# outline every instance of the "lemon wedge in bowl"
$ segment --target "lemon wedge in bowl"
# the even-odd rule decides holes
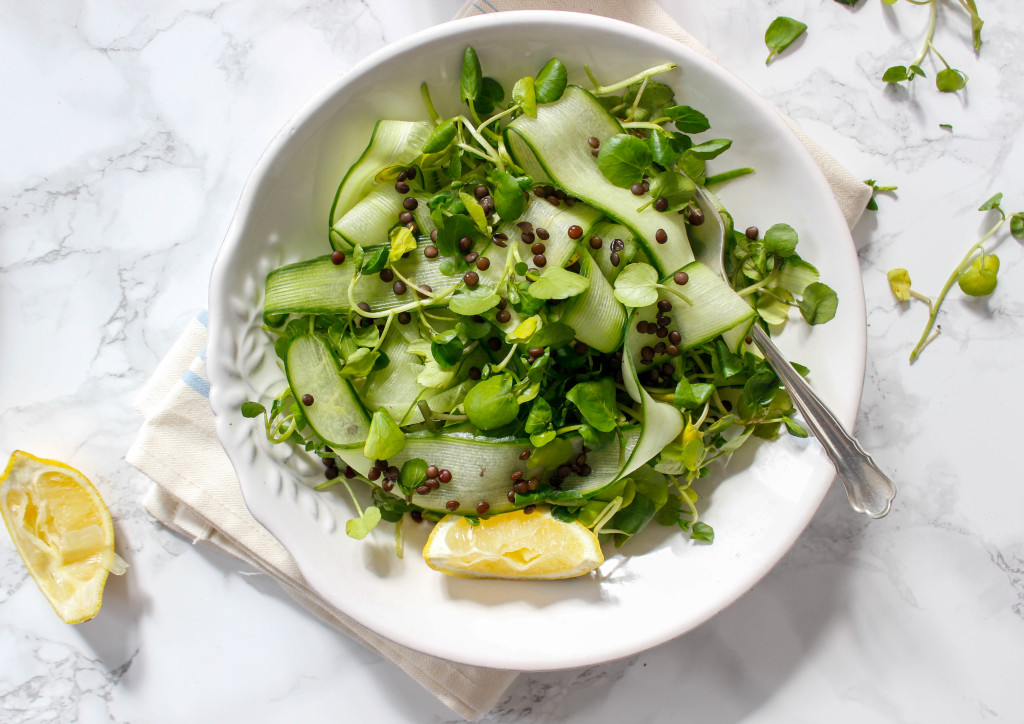
[[[59,616],[68,624],[90,621],[100,610],[104,585],[109,573],[122,574],[128,566],[114,551],[114,533],[110,514],[93,484],[79,471],[59,461],[42,459],[21,451],[14,451],[0,482],[0,511],[18,551],[30,573]]]
[[[571,578],[588,573],[603,563],[604,559],[597,536],[580,523],[559,521],[551,515],[550,508],[541,508],[527,515],[521,510],[496,515],[482,520],[475,527],[464,516],[448,515],[436,524],[429,537],[423,551],[425,562],[434,570],[460,577],[526,580],[545,580]]]

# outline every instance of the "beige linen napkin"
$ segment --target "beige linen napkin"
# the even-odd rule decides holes
[[[366,645],[403,670],[457,713],[472,721],[491,709],[518,674],[457,664],[406,649],[359,625],[330,606],[308,587],[295,563],[278,541],[252,518],[243,501],[235,473],[216,436],[205,375],[206,313],[191,322],[134,401],[145,422],[125,459],[156,482],[143,504],[158,521],[182,535],[211,545],[276,578],[289,595],[324,622]],[[471,0],[456,17],[513,9],[553,9],[592,13],[618,18],[649,28],[681,42],[708,57],[713,57],[651,0],[567,0],[563,3],[552,0]],[[795,128],[824,172],[851,227],[856,222],[870,197],[869,189]]]

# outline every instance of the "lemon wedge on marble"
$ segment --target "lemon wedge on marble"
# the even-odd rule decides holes
[[[110,514],[93,484],[79,471],[61,462],[39,458],[21,451],[14,451],[0,482],[0,511],[18,551],[30,573],[59,616],[67,623],[72,624],[90,620],[99,612],[105,583],[110,572],[121,575],[128,566],[114,551],[114,533]]]
[[[475,527],[463,516],[448,515],[436,524],[428,539],[423,552],[427,565],[440,572],[460,577],[529,580],[544,580],[576,577],[590,572],[603,563],[604,559],[597,536],[580,523],[559,521],[551,515],[550,508],[541,508],[528,514],[520,510],[496,515],[482,520]]]

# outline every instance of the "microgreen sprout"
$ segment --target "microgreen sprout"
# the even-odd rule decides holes
[[[906,0],[911,4],[920,6],[925,5],[929,6],[929,21],[920,51],[907,65],[898,65],[890,67],[883,74],[882,81],[893,84],[913,81],[916,76],[927,77],[921,65],[929,54],[933,54],[943,66],[936,74],[935,83],[938,90],[946,93],[956,92],[964,88],[969,78],[963,71],[951,67],[933,43],[939,10],[939,0]],[[981,45],[981,30],[984,23],[980,16],[975,0],[957,0],[962,9],[967,13],[971,21],[974,53],[979,52]],[[895,5],[899,0],[882,0],[886,5]]]
[[[996,290],[999,261],[997,256],[985,248],[985,244],[997,234],[1004,224],[1010,223],[1011,236],[1018,239],[1024,239],[1024,212],[1018,212],[1008,215],[1001,207],[1003,193],[997,193],[979,207],[979,211],[995,211],[1000,217],[968,251],[946,280],[939,294],[934,300],[911,289],[910,275],[905,268],[891,269],[887,274],[893,295],[901,302],[909,302],[912,298],[927,303],[929,310],[929,316],[920,338],[910,355],[911,364],[917,359],[925,347],[937,337],[942,328],[936,324],[939,311],[953,285],[957,284],[963,293],[969,296],[987,296]]]

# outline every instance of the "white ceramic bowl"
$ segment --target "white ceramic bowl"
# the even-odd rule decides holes
[[[427,569],[420,555],[427,525],[406,524],[405,558],[395,558],[390,524],[383,524],[364,542],[346,538],[343,522],[354,514],[341,494],[313,492],[321,467],[299,450],[267,444],[260,421],[242,419],[238,407],[245,399],[267,399],[285,385],[268,336],[260,329],[263,283],[269,269],[328,252],[327,215],[340,177],[362,151],[377,118],[424,119],[418,87],[427,80],[442,114],[456,112],[462,50],[470,44],[478,51],[486,74],[497,77],[507,88],[557,54],[569,67],[571,81],[587,86],[584,63],[604,82],[621,79],[650,66],[673,60],[680,68],[659,78],[675,87],[677,100],[700,109],[712,120],[712,136],[734,139],[734,148],[716,162],[715,169],[752,165],[758,173],[729,184],[721,194],[741,227],[787,222],[800,232],[800,254],[816,264],[840,298],[839,314],[831,324],[811,330],[801,323],[790,324],[779,342],[790,358],[811,366],[813,383],[847,427],[854,422],[863,380],[865,341],[863,295],[853,242],[821,172],[779,116],[734,76],[676,42],[634,26],[594,16],[546,12],[511,12],[480,16],[431,28],[376,52],[316,97],[278,134],[252,174],[216,264],[211,282],[208,372],[218,434],[235,467],[246,502],[255,517],[291,552],[310,585],[334,606],[363,625],[399,643],[450,660],[496,668],[543,670],[594,664],[639,652],[690,630],[743,594],[781,558],[817,510],[834,473],[814,442],[786,438],[746,449],[700,487],[704,517],[717,531],[714,545],[693,544],[677,532],[654,525],[620,551],[606,549],[607,561],[595,575],[564,582],[508,582],[453,579]]]

